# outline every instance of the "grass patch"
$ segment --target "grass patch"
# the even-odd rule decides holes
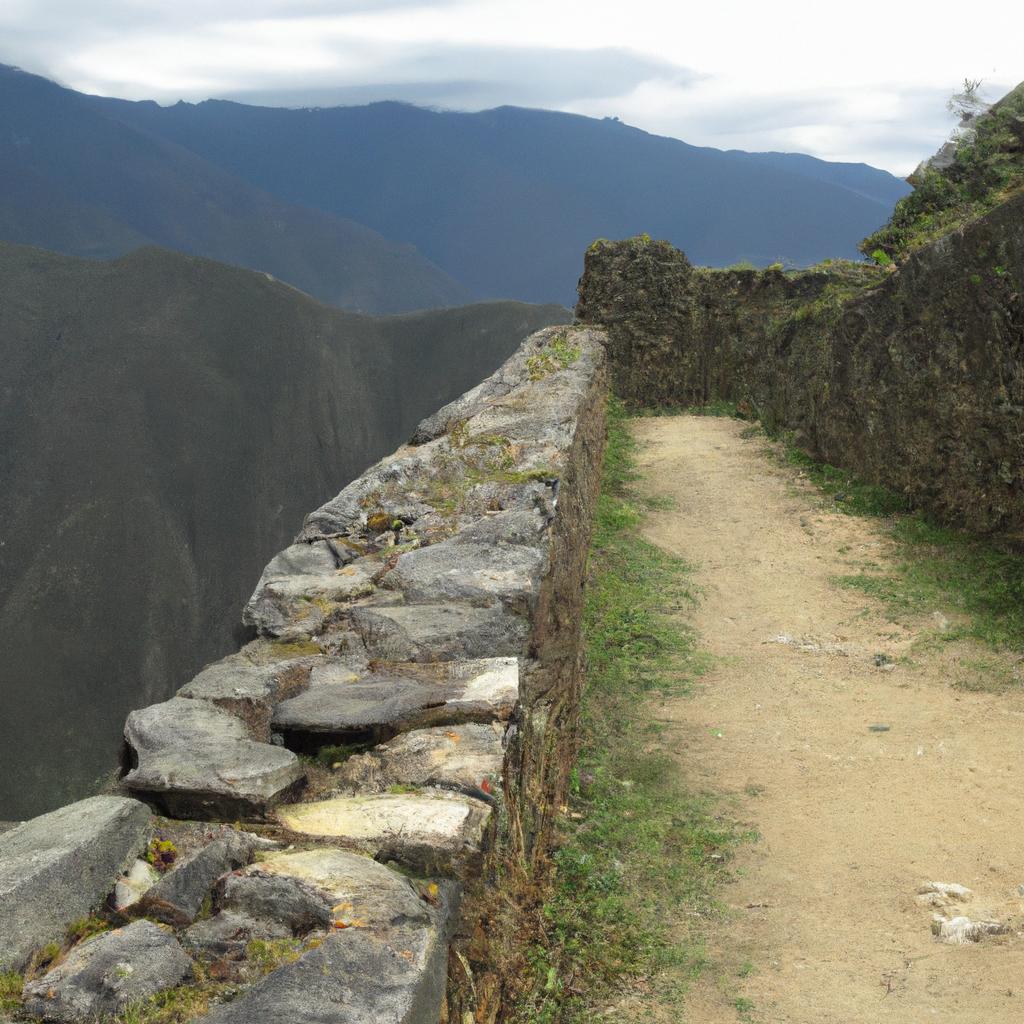
[[[866,483],[847,470],[824,463],[817,462],[813,458],[794,446],[790,438],[783,437],[785,463],[801,471],[823,493],[834,500],[838,509],[850,514],[880,516],[889,516],[909,511],[909,503],[906,497],[881,486]]]
[[[543,379],[558,370],[567,368],[578,360],[581,354],[581,348],[570,344],[566,335],[557,335],[541,352],[529,356],[526,360],[526,368],[530,380],[535,382]]]
[[[947,640],[970,638],[996,649],[1024,651],[1024,555],[993,540],[938,526],[917,513],[895,517],[890,527],[899,554],[894,574],[862,573],[841,577],[836,581],[844,587],[859,590],[883,601],[893,612],[905,614],[925,614],[940,610],[958,615],[964,620],[940,635]]]
[[[736,845],[746,838],[717,813],[712,799],[686,790],[677,763],[656,743],[664,728],[656,719],[660,699],[685,693],[702,668],[695,636],[670,615],[696,601],[685,566],[638,536],[643,506],[634,493],[634,444],[625,426],[623,406],[612,402],[607,452],[590,561],[584,628],[589,664],[582,711],[582,751],[573,775],[571,815],[565,819],[557,853],[555,886],[543,909],[543,942],[531,950],[532,986],[510,1019],[523,1024],[583,1024],[635,977],[655,982],[666,994],[684,985],[706,964],[699,930],[692,923],[715,912],[714,890]],[[672,931],[687,921],[687,935]]]
[[[16,972],[0,973],[0,1012],[13,1012],[19,1009],[22,1003],[23,978]]]
[[[214,982],[204,981],[193,985],[186,985],[158,993],[146,999],[131,1005],[117,1018],[118,1024],[184,1024],[207,1013],[216,997],[232,990],[232,986]]]
[[[879,573],[873,565],[858,573],[837,577],[838,585],[860,591],[884,603],[894,616],[913,616],[941,611],[962,620],[939,635],[943,641],[972,639],[998,650],[1024,651],[1024,554],[1010,544],[936,524],[918,511],[911,510],[905,496],[862,481],[849,471],[818,462],[793,446],[791,439],[783,436],[783,460],[800,469],[821,492],[834,500],[836,508],[848,513],[885,518],[887,528],[896,545],[896,564],[893,572]]]

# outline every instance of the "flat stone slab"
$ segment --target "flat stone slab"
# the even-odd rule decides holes
[[[291,1024],[438,1024],[447,976],[448,939],[440,926],[398,928],[384,936],[359,928],[350,928],[327,936],[319,947],[304,954],[297,962],[280,968],[230,1002],[218,1007],[201,1020],[206,1024],[253,1024],[257,1022],[287,1022]]]
[[[401,591],[408,602],[447,600],[479,604],[499,602],[523,614],[529,610],[547,560],[546,554],[538,548],[515,544],[463,541],[446,541],[401,554],[394,568],[382,578],[382,587]]]
[[[114,888],[118,876],[127,870],[146,846],[150,833],[151,811],[137,800],[99,795],[69,805],[29,821],[0,836],[0,971],[22,969],[38,947],[63,938],[68,925],[92,912]]]
[[[287,660],[266,664],[257,664],[239,652],[207,666],[192,680],[178,691],[177,696],[209,701],[241,718],[247,725],[253,737],[270,742],[270,714],[274,705],[297,694],[307,687],[311,668],[319,659],[315,656]]]
[[[229,879],[225,888],[224,905],[256,916],[266,916],[275,909],[271,902],[262,915],[253,912],[259,909],[240,894],[259,891],[252,884],[268,879],[295,879],[311,887],[322,895],[329,922],[335,927],[354,927],[381,930],[399,926],[405,923],[431,924],[431,910],[407,878],[364,855],[341,849],[320,848],[312,850],[272,855]]]
[[[276,815],[281,824],[293,832],[311,836],[336,838],[344,845],[367,851],[379,860],[392,860],[429,873],[457,873],[464,864],[474,860],[479,851],[490,810],[488,803],[459,795],[432,791],[333,798],[325,801],[282,806]]]
[[[352,601],[373,591],[373,578],[383,567],[379,560],[362,557],[343,538],[291,545],[269,563],[243,612],[243,622],[256,626],[261,634],[283,638],[307,636],[320,632],[331,610],[329,605]]]
[[[264,818],[274,805],[294,792],[306,776],[295,754],[279,747],[254,741],[240,719],[206,701],[172,697],[169,701],[132,712],[125,725],[125,737],[137,760],[137,766],[123,779],[126,786],[159,806],[170,817],[227,820]]]
[[[503,766],[505,725],[499,723],[483,724],[471,723],[417,730],[402,735],[362,755],[353,756],[344,762],[337,775],[343,788],[355,793],[384,792],[397,785],[449,788],[485,800],[498,791]]]
[[[136,921],[124,928],[102,934],[79,944],[72,949],[65,960],[42,977],[26,985],[24,992],[24,1009],[27,1014],[66,1024],[90,1021],[121,1013],[131,1004],[178,984],[191,972],[192,963],[172,933],[148,921]]]
[[[343,665],[321,665],[311,673],[310,688],[303,693],[275,707],[272,721],[274,729],[287,733],[306,733],[335,735],[377,733],[385,727],[398,727],[401,722],[415,722],[426,710],[444,704],[445,694],[440,687],[414,679],[388,674],[359,675]]]
[[[517,705],[519,684],[518,661],[514,658],[494,658],[423,666],[410,664],[390,666],[376,673],[358,673],[344,663],[325,662],[312,669],[308,690],[278,705],[273,712],[273,727],[296,741],[296,735],[331,737],[367,736],[374,738],[428,725],[509,718]]]
[[[413,605],[392,605],[355,606],[350,613],[352,625],[362,640],[371,658],[389,661],[442,661],[500,656],[514,656],[525,652],[530,627],[527,619],[498,605],[483,607],[454,603],[425,603]]]

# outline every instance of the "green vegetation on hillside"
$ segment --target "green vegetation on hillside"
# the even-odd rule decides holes
[[[584,625],[589,665],[583,706],[582,749],[574,774],[570,813],[563,821],[554,888],[543,908],[542,939],[531,951],[532,985],[511,1019],[524,1024],[574,1024],[593,1020],[597,1008],[607,1004],[633,977],[670,990],[700,971],[705,961],[698,930],[687,936],[669,933],[668,922],[683,919],[698,921],[715,912],[714,887],[725,875],[731,852],[745,837],[717,811],[709,797],[688,791],[672,756],[657,743],[665,727],[658,720],[658,702],[685,693],[702,668],[695,637],[673,614],[696,600],[687,580],[687,567],[638,536],[643,508],[633,490],[633,443],[626,429],[622,405],[613,402],[608,448],[591,557]]]
[[[914,179],[915,191],[898,201],[890,222],[860,243],[861,251],[880,263],[902,260],[916,249],[990,210],[1024,187],[1024,88],[1022,84],[978,120],[976,130],[958,145],[953,164],[944,170],[927,169]]]

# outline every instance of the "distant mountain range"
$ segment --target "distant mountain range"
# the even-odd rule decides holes
[[[130,125],[80,95],[39,77],[0,66],[0,239],[39,246],[78,256],[115,257],[143,245],[153,244],[265,271],[328,303],[379,313],[467,303],[473,295],[409,245],[397,244],[362,225],[324,211],[303,208],[276,197],[181,146]]]
[[[290,542],[306,514],[409,435],[419,420],[489,375],[532,330],[569,318],[565,309],[503,302],[377,319],[338,311],[259,273],[150,247],[114,261],[86,260],[0,243],[0,692],[0,819],[25,817],[86,793],[99,775],[116,764],[123,720],[128,710],[165,698],[206,661],[231,651],[242,607],[269,556]]]
[[[508,107],[477,113],[436,112],[393,102],[323,109],[263,108],[222,101],[170,105],[83,96],[35,76],[0,68],[0,237],[83,255],[116,255],[145,240],[267,271],[325,301],[370,311],[391,311],[495,297],[571,305],[585,247],[596,238],[648,234],[674,242],[697,263],[808,264],[827,257],[858,257],[857,242],[884,222],[909,185],[885,172],[860,164],[834,164],[802,155],[714,150],[655,136],[614,120]]]

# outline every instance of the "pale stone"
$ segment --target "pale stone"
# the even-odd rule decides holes
[[[282,806],[277,811],[278,820],[291,831],[312,836],[336,838],[345,844],[371,853],[380,859],[390,859],[429,871],[454,869],[478,852],[490,811],[488,804],[470,798],[437,792],[387,794],[336,798],[320,802]]]

